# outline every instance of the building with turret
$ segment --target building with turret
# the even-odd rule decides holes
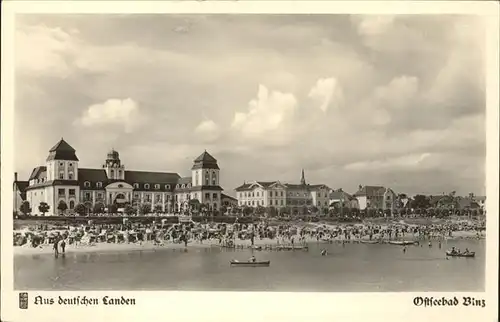
[[[329,205],[329,196],[330,188],[323,184],[317,184],[313,185],[306,183],[304,170],[302,170],[300,184],[281,183],[280,181],[260,181],[246,182],[242,185],[236,188],[236,194],[239,206],[259,207],[260,206],[267,207],[271,206],[279,208],[285,207],[294,208],[301,208],[310,206],[314,206],[320,208],[327,208]]]
[[[107,154],[105,161],[101,168],[80,168],[76,151],[63,139],[50,149],[45,165],[34,168],[27,182],[18,180],[15,173],[14,191],[22,187],[22,191],[15,191],[15,196],[19,196],[19,200],[16,204],[25,200],[29,201],[33,213],[39,213],[38,208],[43,201],[49,205],[49,211],[45,215],[55,215],[73,213],[76,204],[83,203],[90,209],[97,203],[108,205],[113,204],[122,209],[126,204],[137,205],[146,204],[151,205],[151,212],[160,210],[164,213],[171,213],[180,212],[189,208],[191,204],[203,205],[209,210],[219,210],[221,206],[221,194],[223,190],[219,184],[220,169],[216,159],[206,151],[193,161],[190,177],[182,177],[178,174],[173,172],[156,172],[127,170],[121,160],[118,152],[113,149]]]

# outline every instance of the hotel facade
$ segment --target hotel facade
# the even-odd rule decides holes
[[[279,181],[256,181],[243,184],[235,189],[239,207],[259,207],[257,206],[281,208],[285,207],[296,208],[302,208],[305,206],[314,206],[320,208],[329,208],[329,196],[330,188],[323,184],[311,185],[306,183],[305,178],[304,171],[302,171],[302,176],[300,184],[294,184],[282,183]]]
[[[102,168],[79,168],[79,160],[74,149],[62,138],[55,146],[50,149],[45,165],[34,168],[28,181],[18,181],[16,172],[14,185],[15,211],[19,211],[19,203],[25,200],[29,201],[33,213],[39,213],[38,208],[41,202],[49,204],[49,211],[44,215],[58,215],[63,213],[58,205],[65,203],[67,207],[66,213],[72,213],[77,204],[82,203],[94,206],[97,202],[106,205],[114,204],[119,208],[127,204],[136,205],[151,204],[151,213],[155,209],[160,209],[164,213],[174,213],[189,209],[190,204],[197,203],[205,205],[208,210],[220,210],[222,189],[219,184],[220,169],[216,159],[206,151],[193,161],[190,177],[181,177],[178,173],[166,172],[132,171],[127,169],[121,162],[118,151],[112,150],[108,153]]]

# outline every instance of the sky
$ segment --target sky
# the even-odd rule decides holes
[[[481,21],[471,16],[437,15],[374,16],[350,15],[47,15],[16,16],[15,47],[15,168],[21,179],[26,179],[34,167],[44,164],[50,148],[62,137],[76,149],[80,167],[100,168],[110,148],[117,150],[126,169],[175,172],[188,177],[193,160],[205,150],[217,158],[221,171],[221,185],[228,194],[234,195],[234,189],[245,181],[267,181],[298,182],[303,168],[308,182],[355,193],[359,185],[378,185],[390,187],[398,193],[416,194],[467,193],[485,194],[485,31]]]

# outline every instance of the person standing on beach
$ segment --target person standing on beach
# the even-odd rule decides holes
[[[61,251],[62,254],[65,254],[65,248],[66,244],[64,239],[61,239],[60,243]]]
[[[54,254],[57,259],[58,256],[58,244],[59,240],[57,236],[56,238],[55,236],[53,244]]]

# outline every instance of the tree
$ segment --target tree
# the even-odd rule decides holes
[[[225,206],[221,206],[221,209],[220,211],[224,216],[228,210],[229,209]]]
[[[24,201],[21,205],[19,210],[25,215],[31,214],[32,209],[31,209],[29,201]]]
[[[139,213],[142,215],[148,214],[151,210],[151,204],[146,202],[146,203],[141,204],[139,208]]]
[[[277,217],[278,213],[278,212],[276,208],[272,206],[269,206],[267,212],[269,217]]]
[[[154,207],[154,211],[156,214],[164,212],[163,211],[163,209],[161,204],[156,204]]]
[[[243,209],[243,215],[248,216],[252,214],[253,212],[253,208],[249,207],[250,206],[245,206]]]
[[[39,205],[38,209],[42,214],[44,217],[46,212],[47,213],[49,211],[50,207],[46,202],[41,202]]]
[[[316,206],[312,206],[311,208],[311,212],[315,215],[318,214],[319,210],[320,209]]]
[[[124,211],[126,215],[131,216],[137,213],[137,211],[135,207],[134,207],[129,204],[125,206]]]
[[[87,210],[84,204],[80,203],[75,206],[74,210],[78,215],[83,216],[86,214]]]
[[[103,213],[105,208],[105,206],[102,202],[98,202],[96,203],[95,203],[93,207],[93,211],[91,211],[95,214],[99,213]]]
[[[200,205],[200,203],[198,199],[190,199],[189,202],[188,202],[191,209],[191,210],[196,212],[199,211]]]
[[[115,204],[111,204],[107,205],[107,210],[108,214],[116,214],[118,210],[118,206]]]
[[[265,207],[264,207],[260,205],[255,209],[255,212],[257,215],[261,215],[265,213]]]
[[[92,211],[93,207],[92,202],[88,201],[87,201],[82,204],[85,206],[85,210],[86,210],[85,212],[86,214],[90,214]]]
[[[61,200],[59,203],[57,208],[60,212],[60,214],[63,214],[68,208],[68,207],[65,201]]]
[[[415,195],[412,201],[411,202],[411,208],[416,209],[425,209],[429,207],[430,207],[430,201],[428,197],[424,195]]]

